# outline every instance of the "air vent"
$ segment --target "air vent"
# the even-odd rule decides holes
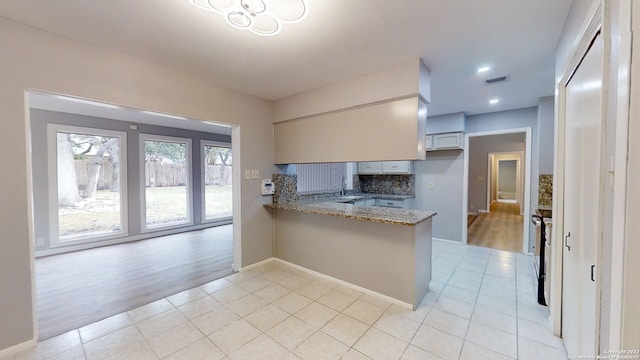
[[[500,76],[502,77],[498,77],[489,79],[488,78],[485,82],[486,85],[489,85],[501,82],[508,81],[510,77],[506,76]]]

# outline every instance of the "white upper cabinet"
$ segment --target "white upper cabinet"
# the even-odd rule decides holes
[[[426,120],[426,133],[425,146],[427,151],[459,149],[463,149],[463,137],[465,126],[465,114],[461,112],[455,113],[430,117]]]
[[[444,150],[459,149],[463,149],[463,132],[458,132],[456,133],[433,134],[426,136],[426,147],[427,151]]]
[[[383,161],[382,164],[382,174],[412,174],[412,165],[411,161]]]
[[[412,161],[384,161],[382,162],[358,162],[358,174],[370,175],[375,174],[412,174]]]
[[[380,174],[382,170],[381,166],[381,162],[358,162],[358,174]]]

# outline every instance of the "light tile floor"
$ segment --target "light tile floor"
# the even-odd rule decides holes
[[[166,298],[42,342],[35,348],[1,360],[36,359],[130,359],[134,360],[157,359],[232,359],[482,359],[567,359],[562,340],[552,335],[547,320],[547,309],[536,304],[536,288],[531,256],[492,249],[433,241],[433,273],[430,292],[416,311],[410,311],[375,297],[310,275],[276,262],[269,263],[252,270],[236,274]]]

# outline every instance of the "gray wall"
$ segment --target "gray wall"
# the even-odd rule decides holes
[[[432,237],[436,238],[462,242],[462,226],[467,226],[463,221],[462,206],[464,159],[463,152],[459,150],[448,150],[427,152],[427,159],[423,161],[414,161],[415,183],[416,209],[436,211],[437,215],[433,219]],[[434,188],[428,189],[428,182],[433,182]]]
[[[462,231],[467,222],[463,220],[462,202],[464,167],[464,156],[462,151],[456,150],[449,151],[436,151],[427,153],[427,161],[415,161],[416,193],[416,205],[418,209],[432,210],[439,213],[433,219],[433,237],[457,241],[462,241]],[[532,157],[531,196],[532,208],[537,201],[537,160],[538,146],[537,137],[538,111],[537,107],[468,116],[465,122],[465,130],[467,134],[481,132],[532,127]],[[532,227],[530,231],[530,239],[534,239],[536,229]],[[486,202],[486,182],[483,187],[484,193],[482,203]],[[427,189],[427,184],[431,180],[434,184],[434,189]],[[482,156],[486,164],[487,156],[485,152]],[[477,155],[471,150],[468,155]],[[486,179],[486,166],[483,175]],[[534,245],[534,240],[529,242]]]
[[[36,256],[46,252],[50,247],[49,226],[48,168],[47,124],[51,123],[127,132],[127,164],[128,236],[118,239],[119,243],[129,238],[141,235],[141,226],[140,179],[142,175],[140,171],[139,134],[149,134],[165,136],[172,136],[192,139],[192,184],[193,188],[192,211],[193,220],[198,217],[203,219],[201,190],[202,184],[200,140],[211,140],[231,144],[231,137],[227,135],[213,134],[173,128],[106,119],[74,114],[32,109],[31,114],[32,148],[35,154],[43,154],[33,158],[34,218],[34,239],[41,238],[45,240],[43,246],[36,246]],[[181,226],[178,231],[189,231],[201,224],[196,224],[192,226]],[[113,240],[92,242],[90,246],[98,246],[115,241]],[[138,130],[132,130],[128,127],[131,123],[138,125]],[[155,236],[151,233],[145,233],[145,238]],[[221,223],[210,223],[211,226]],[[157,231],[165,231],[168,229],[160,229]],[[228,220],[223,223],[232,223]],[[83,244],[83,248],[89,247]]]
[[[465,131],[465,112],[459,112],[455,113],[429,117],[426,126],[426,134],[432,134]]]
[[[540,98],[538,106],[538,119],[539,139],[538,143],[539,153],[539,159],[538,170],[539,174],[553,174],[554,148],[554,118],[555,114],[554,101],[555,101],[553,96]]]
[[[487,186],[488,156],[490,153],[513,152],[525,151],[525,136],[522,132],[517,134],[510,134],[470,137],[469,146],[469,167],[468,200],[468,212],[475,212],[482,210],[488,210],[490,204],[487,204]],[[526,165],[523,157],[522,168]]]

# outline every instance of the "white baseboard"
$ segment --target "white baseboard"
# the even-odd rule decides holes
[[[478,215],[478,212],[468,212],[468,215]]]
[[[4,349],[0,350],[0,358],[8,357],[12,355],[16,354],[22,351],[35,347],[37,345],[37,341],[36,339],[32,339],[17,345]]]
[[[490,213],[490,211],[488,210],[483,209],[479,209],[478,212],[481,213]]]
[[[381,299],[391,303],[402,307],[408,309],[413,310],[413,306],[408,303],[374,291],[330,276],[289,262],[275,257],[275,261],[276,261],[285,265],[312,275],[335,283],[358,291]]]
[[[239,272],[242,272],[250,270],[261,266],[268,263],[272,262],[276,260],[276,258],[272,257],[267,259],[266,259],[240,268]]]
[[[447,239],[439,238],[432,237],[432,241],[438,241],[463,245],[461,241]]]

